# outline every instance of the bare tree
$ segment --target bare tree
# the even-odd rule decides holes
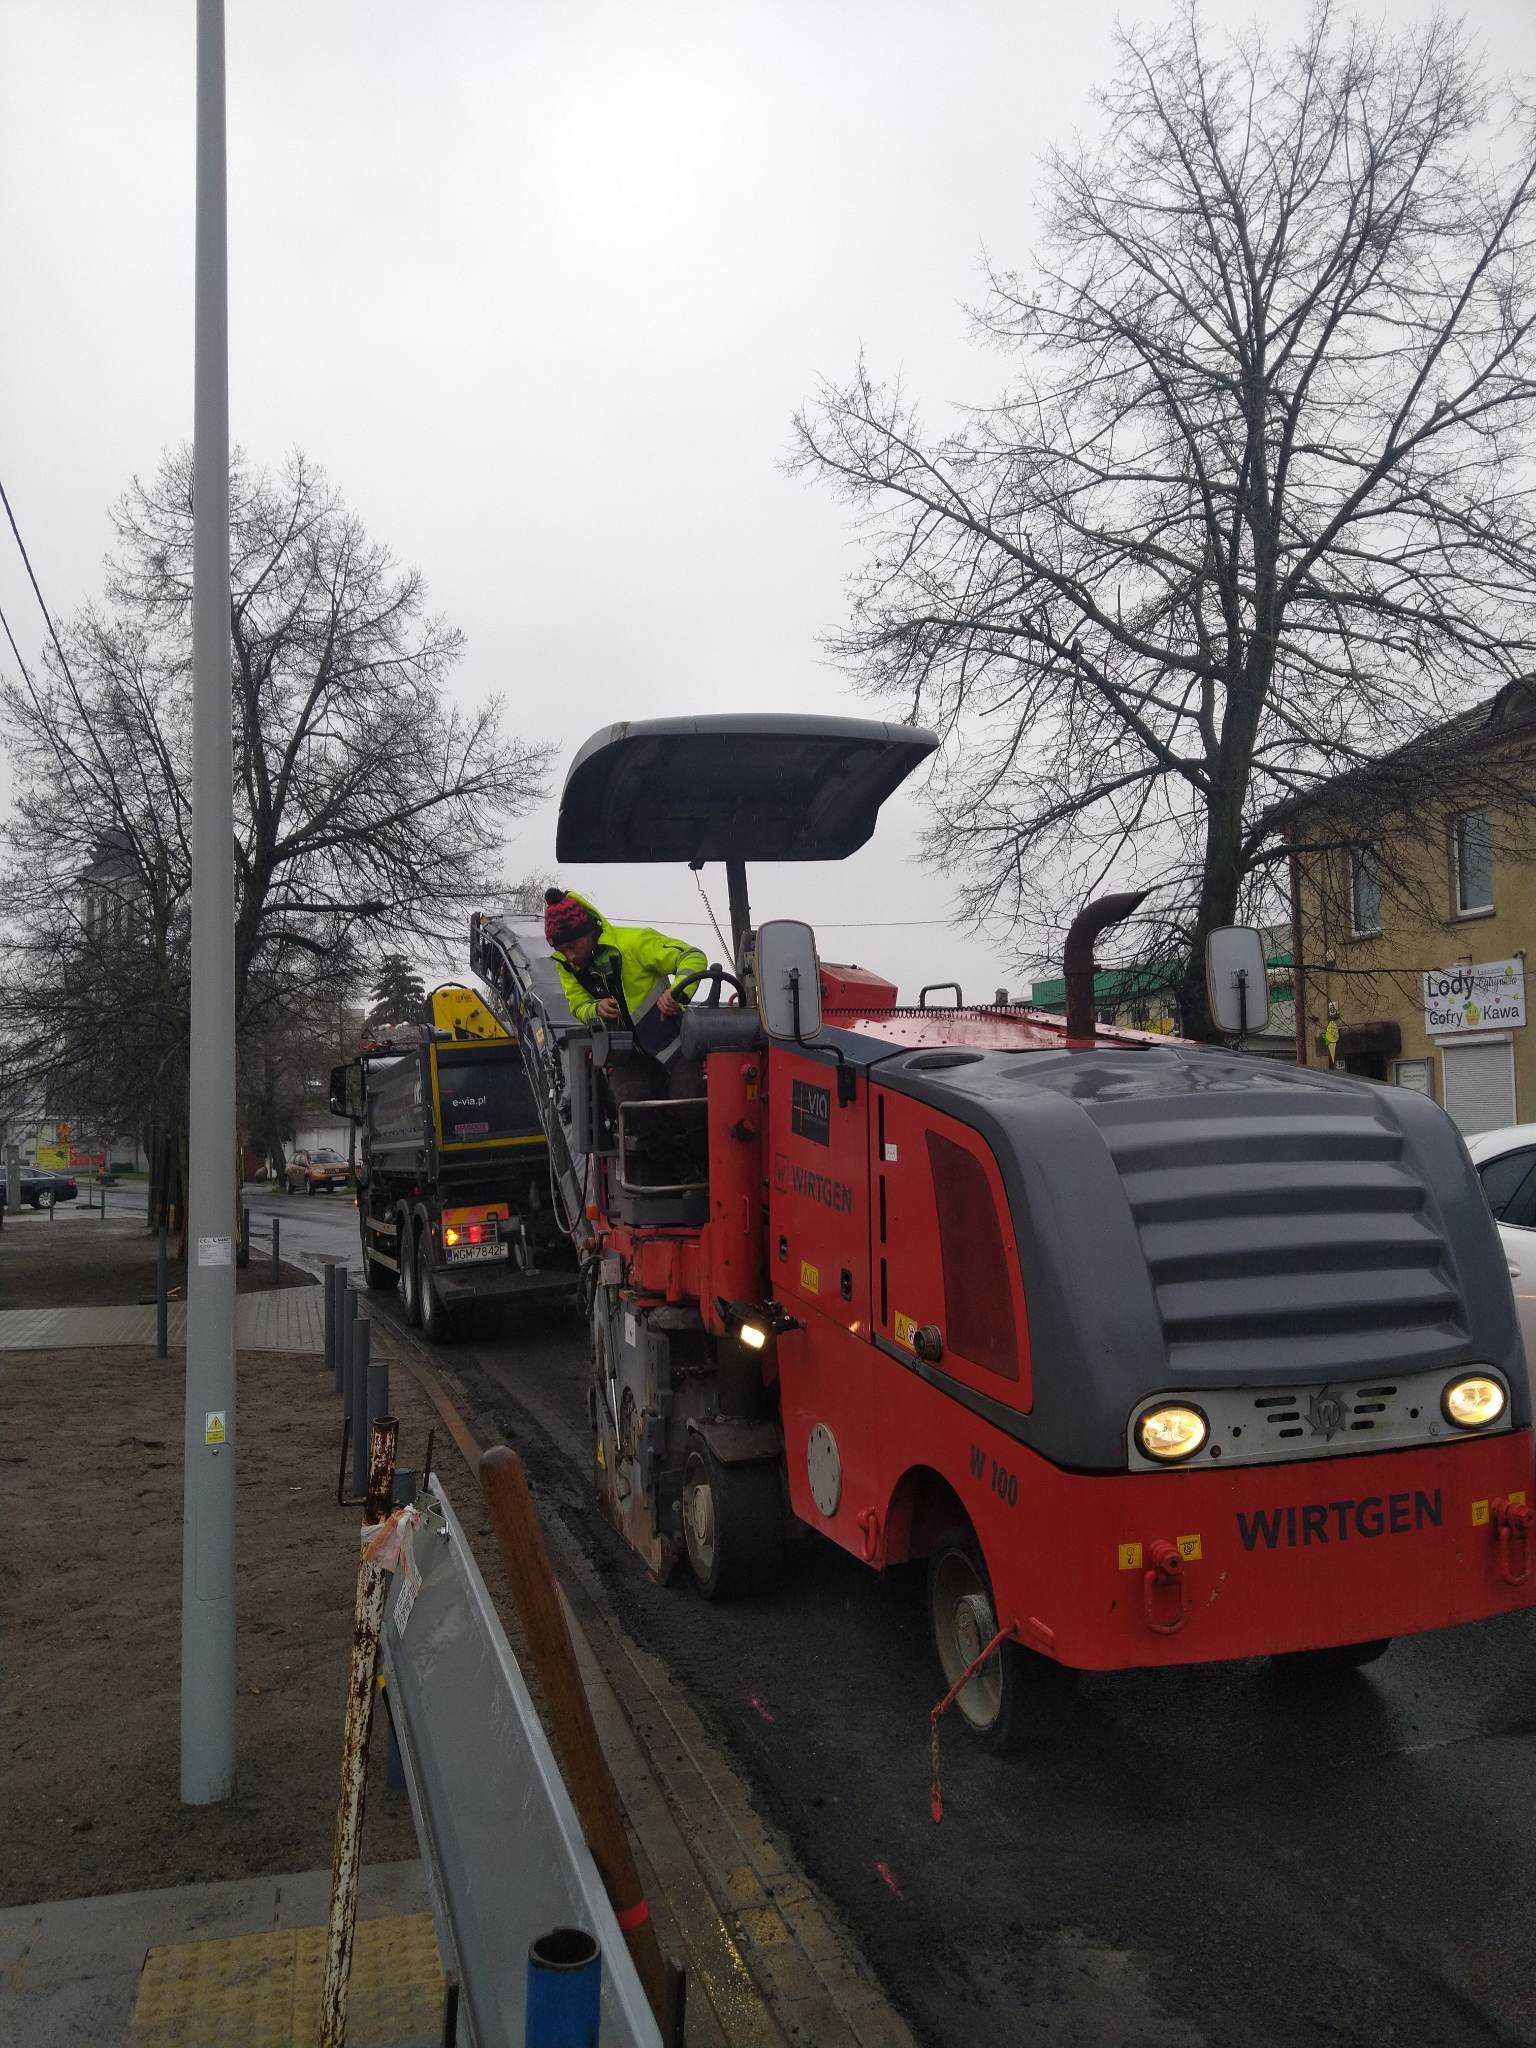
[[[932,781],[931,853],[961,877],[964,910],[1010,921],[1028,958],[1112,869],[1153,888],[1143,952],[1182,957],[1185,1029],[1209,1033],[1198,955],[1206,933],[1268,897],[1292,800],[1349,768],[1417,741],[1469,702],[1536,667],[1536,532],[1531,501],[1536,151],[1530,107],[1486,82],[1462,26],[1439,15],[1397,37],[1347,20],[1324,0],[1295,46],[1274,47],[1256,30],[1216,51],[1191,4],[1162,31],[1122,31],[1117,76],[1099,96],[1100,139],[1047,155],[1042,247],[1025,272],[989,265],[974,328],[1011,366],[1001,397],[932,436],[905,393],[860,367],[798,415],[792,466],[831,482],[860,515],[871,544],[836,651],[867,690],[940,727],[948,743]]]
[[[296,454],[278,476],[231,468],[231,704],[235,735],[236,1009],[243,1042],[297,1026],[316,1005],[334,1008],[378,951],[461,936],[481,877],[498,866],[503,828],[541,796],[548,749],[503,733],[498,700],[469,705],[451,689],[463,636],[427,611],[421,576],[397,567],[317,470]],[[15,809],[3,832],[8,962],[0,1013],[18,1069],[177,1120],[185,1094],[190,836],[191,467],[186,451],[166,457],[151,485],[136,482],[116,509],[105,607],[88,606],[45,652],[43,674],[6,682],[0,708],[15,779]]]

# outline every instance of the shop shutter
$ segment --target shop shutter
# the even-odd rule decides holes
[[[1442,1050],[1445,1107],[1465,1137],[1506,1127],[1516,1122],[1512,1047],[1507,1042],[1465,1046],[1445,1046]]]

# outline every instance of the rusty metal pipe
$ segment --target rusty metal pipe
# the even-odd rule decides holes
[[[346,2035],[349,1978],[355,1930],[367,1761],[375,1699],[379,1647],[390,1574],[364,1555],[359,1567],[334,1849],[321,2016],[320,2048],[343,2048]],[[382,1416],[372,1431],[364,1523],[374,1528],[390,1514],[398,1438],[398,1421]]]
[[[1063,962],[1066,996],[1066,1041],[1069,1048],[1082,1048],[1096,1043],[1096,1012],[1094,998],[1095,964],[1093,954],[1094,942],[1103,931],[1132,915],[1145,899],[1146,891],[1117,892],[1094,899],[1080,910],[1069,929],[1064,946]]]

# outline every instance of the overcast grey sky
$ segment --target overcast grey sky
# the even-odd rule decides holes
[[[232,433],[258,461],[299,445],[325,466],[374,534],[426,574],[433,602],[469,635],[458,689],[502,692],[517,726],[571,751],[610,720],[717,709],[862,710],[817,645],[839,619],[856,545],[830,498],[780,474],[791,413],[819,373],[842,374],[862,344],[878,371],[900,369],[931,410],[996,390],[1000,366],[967,342],[962,302],[975,294],[979,245],[1012,262],[1029,251],[1038,150],[1092,120],[1089,92],[1109,72],[1114,19],[1164,13],[1096,0],[711,0],[709,4],[448,0],[228,0]],[[51,608],[65,614],[99,590],[109,505],[134,473],[191,430],[194,17],[193,0],[7,0],[0,36],[0,465]],[[920,803],[892,802],[875,842],[851,862],[759,873],[754,907],[815,920],[827,954],[882,969],[904,985],[959,976],[980,997],[1007,976],[1007,945],[946,928],[950,883],[915,860]],[[660,868],[568,872],[613,914],[675,924],[703,916],[689,875]],[[1536,0],[1482,0],[1467,10],[1498,66],[1536,74]],[[30,655],[42,631],[8,534],[0,545],[0,600]],[[553,805],[526,822],[508,853],[509,874],[551,866]],[[1211,30],[1253,18],[1252,0],[1208,0]],[[1298,0],[1271,0],[1260,10],[1277,38],[1305,12]]]

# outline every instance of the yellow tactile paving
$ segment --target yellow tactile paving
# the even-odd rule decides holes
[[[152,1948],[145,1959],[128,2048],[317,2048],[326,1930],[307,1926],[214,1941],[179,1943]],[[441,2037],[443,1984],[430,1914],[362,1920],[356,1929],[348,2008],[347,2048],[435,2048]]]

